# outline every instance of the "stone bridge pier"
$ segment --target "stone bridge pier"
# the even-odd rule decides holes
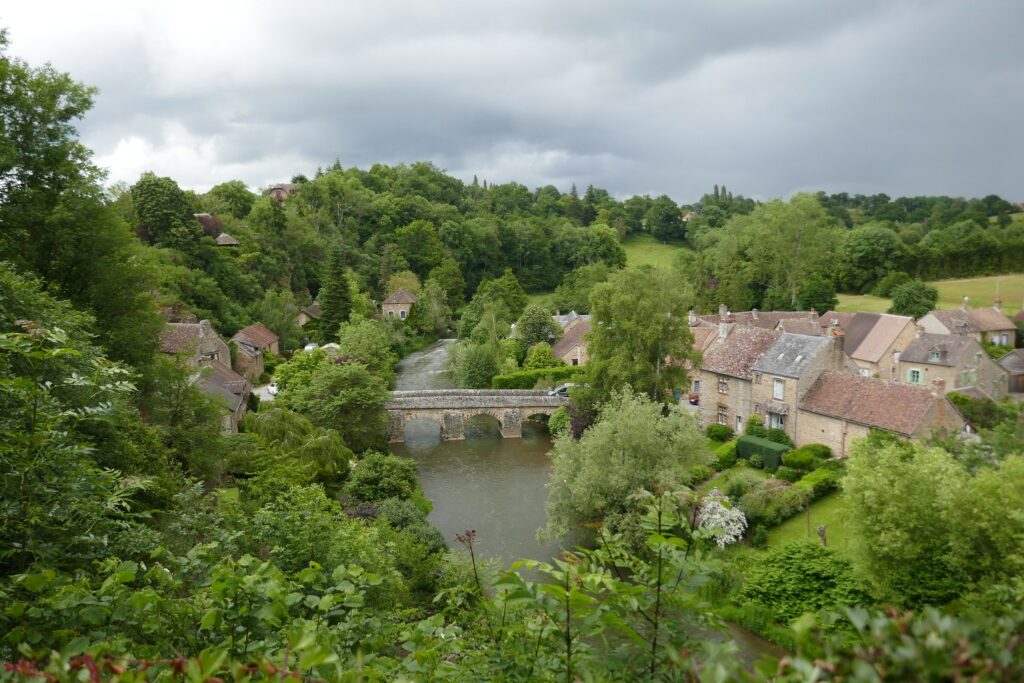
[[[465,438],[465,421],[479,415],[489,415],[499,420],[501,435],[505,438],[521,438],[523,421],[534,415],[549,415],[566,402],[564,398],[548,395],[543,391],[457,390],[433,390],[429,391],[396,391],[387,405],[387,411],[389,418],[388,437],[391,442],[403,442],[406,424],[414,420],[427,419],[438,424],[442,440],[461,440]]]

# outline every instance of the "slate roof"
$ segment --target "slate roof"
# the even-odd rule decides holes
[[[415,304],[417,301],[416,297],[403,288],[399,288],[386,299],[383,302],[384,305],[395,304]]]
[[[936,400],[947,400],[934,397],[928,388],[901,384],[891,384],[882,380],[827,370],[818,379],[799,403],[799,409],[806,411],[900,434],[910,437],[919,428]]]
[[[848,312],[829,311],[819,316],[818,323],[821,328],[826,329],[831,326],[833,320],[838,321],[840,328],[845,329],[856,313]]]
[[[784,319],[779,322],[777,329],[783,332],[795,334],[814,336],[821,336],[823,333],[823,329],[818,321],[807,319]]]
[[[567,328],[573,321],[581,319],[587,321],[592,317],[588,314],[578,314],[574,309],[567,314],[554,315],[553,318],[563,329]]]
[[[980,345],[972,337],[960,335],[930,334],[920,334],[900,355],[900,362],[919,363],[950,367],[956,367],[965,353],[981,351]],[[931,353],[936,350],[939,354],[938,360],[932,360]]]
[[[832,343],[830,337],[801,335],[784,333],[753,363],[753,371],[758,372],[797,379],[801,378],[814,358],[823,351],[828,349]]]
[[[581,318],[572,322],[565,330],[563,336],[554,343],[552,347],[552,352],[555,357],[559,358],[567,354],[577,346],[581,345],[585,345],[584,335],[590,332],[592,328],[590,321]]]
[[[255,323],[238,331],[231,339],[235,341],[239,341],[261,349],[269,347],[280,339],[279,336],[260,323]]]
[[[1024,374],[1024,349],[1015,349],[1005,355],[997,361],[1000,366],[1012,375],[1019,375]]]
[[[752,379],[752,368],[760,356],[772,346],[782,333],[755,327],[738,325],[733,328],[725,339],[720,339],[705,352],[701,367],[704,371],[746,379]]]
[[[301,309],[304,313],[310,317],[310,318],[319,319],[321,315],[321,307],[319,303],[315,303]]]
[[[950,310],[936,310],[929,313],[946,327],[951,333],[955,333],[966,323],[968,333],[990,332],[1016,329],[1013,322],[1000,312],[992,308],[961,309]]]
[[[194,352],[198,350],[200,340],[202,336],[202,328],[200,323],[167,323],[162,331],[160,336],[161,344],[161,352],[169,354],[175,354],[183,352]]]
[[[913,319],[909,317],[886,314],[859,312],[851,314],[829,311],[819,319],[819,325],[826,329],[831,326],[833,320],[838,321],[840,328],[844,331],[846,354],[851,358],[877,364],[904,330],[908,324],[913,324]]]
[[[231,412],[235,412],[246,399],[252,385],[243,377],[221,362],[214,361],[202,364],[202,375],[200,381],[200,386],[206,394],[221,398],[227,405]]]

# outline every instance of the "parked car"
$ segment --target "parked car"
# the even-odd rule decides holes
[[[572,383],[564,383],[548,391],[548,396],[556,396],[564,398],[568,398],[569,393],[569,389],[576,385]]]
[[[317,344],[313,343],[309,343],[304,346],[303,351],[306,352],[310,352],[315,350],[319,348]]]
[[[688,396],[688,400],[691,405],[699,405],[700,394],[696,393],[692,393]]]
[[[268,393],[273,396],[276,396],[278,393],[278,387],[276,382],[271,382],[268,387]]]

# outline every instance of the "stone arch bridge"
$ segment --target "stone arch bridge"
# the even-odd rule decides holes
[[[546,391],[536,390],[419,390],[414,391],[394,391],[386,407],[389,419],[388,434],[390,442],[403,442],[406,423],[418,419],[429,419],[439,424],[442,440],[460,440],[465,438],[464,422],[477,415],[491,415],[500,422],[501,433],[504,438],[521,438],[523,421],[535,415],[549,415],[568,401],[563,397],[549,395]]]

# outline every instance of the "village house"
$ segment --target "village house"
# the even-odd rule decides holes
[[[858,374],[894,382],[899,381],[898,362],[902,351],[914,340],[917,330],[912,318],[898,315],[860,312],[849,314],[829,312],[821,317],[819,324],[823,331],[836,326],[844,331],[846,355],[856,364]]]
[[[1014,349],[998,360],[998,364],[1008,373],[1008,391],[1013,394],[1020,394],[1024,393],[1024,349]]]
[[[294,183],[279,183],[270,187],[267,191],[267,195],[279,202],[298,193],[298,184]]]
[[[382,304],[382,311],[384,316],[397,318],[404,320],[408,317],[414,304],[418,301],[415,296],[408,292],[403,288],[399,288],[386,299]]]
[[[955,310],[935,310],[922,317],[917,323],[928,333],[952,335],[957,334],[966,334],[972,336],[979,342],[987,341],[994,344],[1013,348],[1016,343],[1017,329],[1013,322],[1002,313],[1002,301],[997,299],[992,308],[968,308],[968,298],[965,296],[960,308]]]
[[[568,323],[564,330],[562,335],[552,346],[552,353],[555,358],[560,359],[570,366],[584,365],[588,360],[586,336],[592,329],[589,317],[580,316]]]
[[[300,328],[304,328],[308,323],[315,321],[319,321],[321,314],[321,309],[319,303],[313,303],[311,305],[301,308],[299,313],[296,317],[295,322]]]
[[[1008,393],[1008,374],[1006,370],[990,358],[975,338],[971,336],[921,333],[900,355],[899,369],[900,379],[910,385],[942,387],[945,392],[954,391],[965,393],[979,392],[983,396],[996,400],[1002,399]]]
[[[796,442],[800,418],[798,407],[799,401],[811,387],[822,372],[827,370],[856,371],[844,352],[844,335],[837,326],[829,336],[813,336],[784,333],[757,359],[752,368],[753,378],[751,397],[752,405],[746,412],[762,416],[765,427],[783,430]]]
[[[886,382],[882,380],[834,371],[825,371],[818,378],[798,404],[800,419],[796,432],[796,444],[820,443],[828,446],[836,457],[847,456],[852,440],[867,436],[871,429],[885,430],[906,438],[923,438],[939,430],[958,432],[965,428],[965,420],[942,392],[924,387]]]
[[[225,433],[236,433],[238,425],[245,413],[252,386],[246,378],[233,371],[230,366],[231,360],[229,347],[216,332],[208,319],[195,323],[167,323],[161,335],[161,352],[180,359],[187,367],[196,371],[193,380],[205,394],[217,400],[223,407],[225,412],[222,419],[222,428]]]
[[[730,315],[725,315],[719,323],[718,336],[705,353],[698,374],[700,382],[693,387],[700,396],[700,414],[703,424],[723,424],[740,431],[752,408],[753,366],[763,353],[773,345],[781,333],[773,330],[749,326],[738,326]]]
[[[231,363],[234,371],[242,375],[251,381],[256,382],[263,373],[265,368],[264,353],[279,354],[279,336],[260,323],[255,323],[237,332],[230,340],[235,345],[235,353]]]
[[[695,315],[691,312],[688,320],[691,327],[697,326],[714,327],[726,316],[730,317],[733,323],[738,326],[753,327],[769,330],[777,330],[783,321],[807,320],[816,321],[820,318],[815,311],[760,311],[756,309],[746,312],[730,312],[725,305],[721,303],[718,315]]]
[[[592,317],[588,314],[578,314],[575,310],[571,310],[568,314],[556,314],[552,316],[553,320],[564,330],[573,322],[579,320],[583,320],[589,322]]]

